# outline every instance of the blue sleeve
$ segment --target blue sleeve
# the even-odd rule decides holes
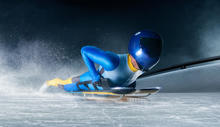
[[[96,47],[92,46],[84,46],[81,50],[81,54],[85,63],[88,68],[90,74],[92,78],[93,82],[100,80],[100,76],[98,72],[95,67],[95,63],[100,65],[105,69],[103,70],[109,71],[113,70],[118,66],[119,62],[119,56],[116,54],[112,52],[107,52],[100,49]]]

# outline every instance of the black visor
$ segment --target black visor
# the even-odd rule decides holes
[[[156,58],[160,56],[162,47],[161,43],[162,45],[162,41],[161,39],[145,38],[141,38],[140,40],[140,44],[142,49],[147,52],[148,55],[152,58]]]

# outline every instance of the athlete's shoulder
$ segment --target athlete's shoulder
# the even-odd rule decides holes
[[[126,57],[124,58],[128,57],[128,54],[116,54],[120,57]]]

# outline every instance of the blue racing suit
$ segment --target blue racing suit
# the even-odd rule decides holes
[[[104,89],[100,86],[94,86],[94,83],[100,80],[101,77],[108,79],[109,79],[112,85],[111,87],[122,86],[128,86],[135,82],[136,80],[143,72],[139,70],[136,70],[132,69],[131,61],[129,59],[129,54],[116,54],[112,52],[106,51],[104,51],[96,47],[92,46],[86,46],[81,49],[81,54],[83,58],[84,62],[88,68],[89,71],[77,77],[72,78],[72,82],[73,83],[64,85],[64,90],[69,91],[91,90],[102,90]],[[81,82],[85,82],[88,81],[92,81],[87,83],[89,84],[83,84],[79,85],[78,83]],[[100,65],[98,69],[95,68],[95,64],[96,64]],[[102,71],[102,73],[99,72]]]

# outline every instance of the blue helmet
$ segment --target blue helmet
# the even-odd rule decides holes
[[[130,42],[128,48],[129,53],[136,61],[139,67],[142,71],[146,71],[149,70],[157,64],[160,58],[160,56],[162,48],[162,40],[159,34],[156,33],[148,30],[144,30],[136,33],[131,37]]]

